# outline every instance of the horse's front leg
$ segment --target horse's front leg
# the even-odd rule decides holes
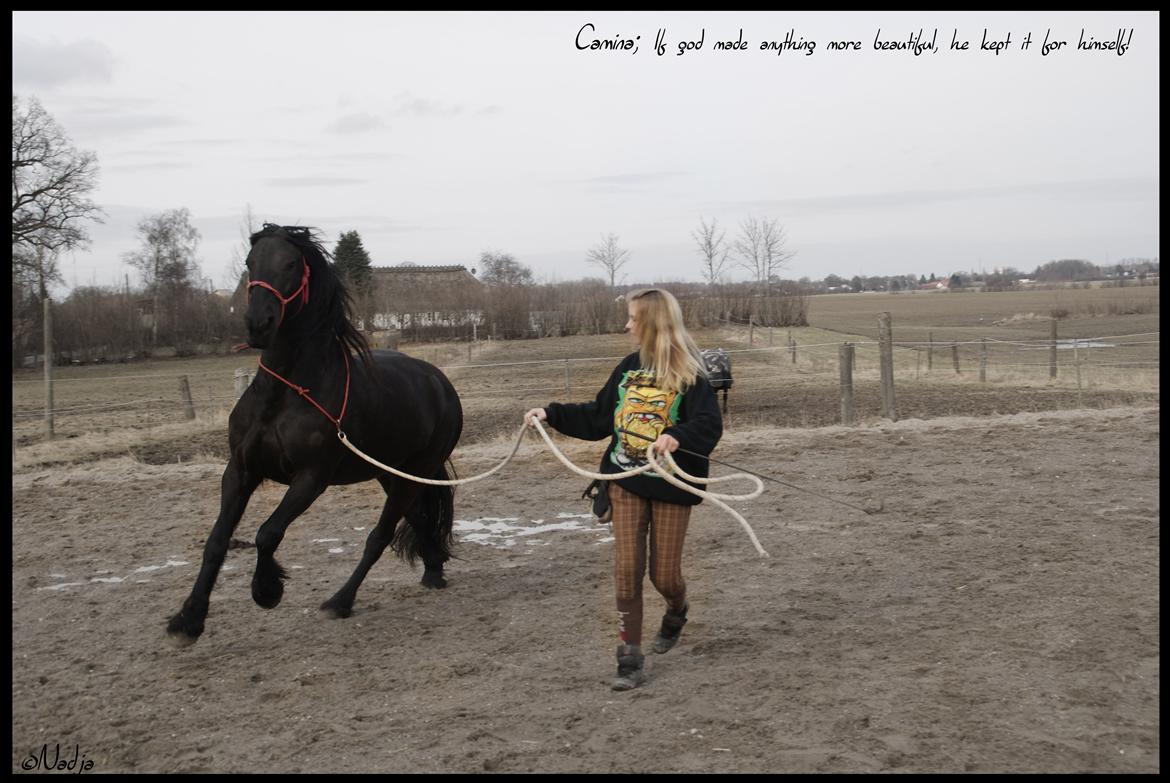
[[[256,538],[257,562],[252,582],[252,594],[255,602],[263,608],[273,608],[280,603],[283,593],[283,581],[288,577],[273,556],[291,522],[309,508],[328,486],[328,482],[312,472],[304,471],[293,478],[287,491],[277,508],[258,530]]]
[[[231,535],[242,517],[249,499],[260,482],[260,477],[247,473],[240,460],[233,456],[229,461],[221,481],[221,506],[219,515],[205,544],[201,568],[191,592],[178,613],[170,618],[166,632],[177,645],[185,646],[195,642],[204,631],[204,622],[208,612],[210,595],[225,557]]]

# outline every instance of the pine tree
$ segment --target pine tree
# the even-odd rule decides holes
[[[359,233],[355,230],[341,233],[333,253],[335,270],[345,283],[350,292],[356,295],[362,295],[371,293],[373,278],[370,256],[363,246]]]

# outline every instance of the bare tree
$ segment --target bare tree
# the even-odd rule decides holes
[[[701,217],[699,230],[692,233],[702,257],[702,273],[707,283],[713,285],[719,280],[727,260],[730,250],[726,242],[726,231],[718,232],[716,218],[709,225]]]
[[[172,313],[172,325],[177,333],[177,323],[180,300],[198,285],[201,275],[195,253],[200,234],[190,223],[190,213],[185,207],[146,217],[139,222],[136,231],[142,241],[142,247],[124,254],[124,260],[141,271],[147,289],[153,291],[154,307],[151,344],[157,344],[159,323],[161,319],[163,301]]]
[[[88,245],[89,239],[83,221],[101,222],[101,210],[86,196],[97,184],[98,167],[96,153],[76,150],[63,130],[34,97],[29,99],[26,109],[14,94],[12,124],[13,216],[12,245],[43,248],[48,251],[57,251]]]
[[[483,251],[480,258],[480,269],[479,278],[485,285],[530,286],[534,284],[532,269],[516,261],[510,253]]]
[[[611,233],[603,236],[601,242],[587,251],[587,263],[593,264],[605,270],[608,275],[611,289],[615,286],[617,273],[629,260],[629,250],[620,248],[618,244],[618,238],[615,234]]]
[[[486,297],[487,325],[496,336],[506,339],[526,336],[530,332],[531,295],[534,284],[533,274],[530,268],[516,261],[512,254],[484,251],[481,255],[479,265],[479,279],[487,286]]]
[[[765,276],[765,289],[769,288],[771,284],[779,282],[779,273],[795,253],[786,248],[786,230],[775,219],[763,221],[763,230],[762,245]]]
[[[63,281],[58,264],[59,251],[39,243],[34,245],[22,245],[14,243],[12,259],[12,289],[13,315],[12,330],[14,367],[20,366],[23,356],[30,350],[36,353],[36,346],[43,338],[44,301],[49,298],[49,284]]]
[[[35,242],[24,245],[13,244],[13,265],[14,285],[21,284],[41,299],[48,297],[48,288],[51,283],[64,283],[58,263],[60,251],[51,245],[51,240],[42,240],[34,233]]]
[[[766,292],[785,264],[795,254],[785,248],[786,232],[776,219],[759,219],[751,215],[742,222],[740,236],[734,243],[733,247],[740,259],[739,265],[750,272],[760,290]]]
[[[260,229],[254,217],[250,203],[247,203],[239,224],[240,244],[232,248],[231,254],[230,271],[231,279],[228,284],[235,289],[239,284],[246,272],[246,258],[251,249],[250,237]]]
[[[764,278],[762,267],[762,227],[759,219],[750,215],[740,224],[740,233],[733,243],[733,248],[738,257],[737,265],[747,270],[751,275],[753,280],[758,283]]]

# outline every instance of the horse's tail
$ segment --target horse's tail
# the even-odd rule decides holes
[[[391,544],[392,550],[401,558],[413,566],[420,556],[427,562],[444,563],[450,559],[453,540],[454,502],[454,486],[425,485],[418,499],[405,516],[404,524],[399,524]],[[439,480],[448,480],[456,476],[453,464],[448,459],[449,473],[446,467],[441,467],[437,475],[430,477]]]

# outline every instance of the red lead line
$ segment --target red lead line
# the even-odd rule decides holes
[[[350,372],[348,358],[348,352],[342,344],[342,349],[346,370],[346,381],[343,402],[339,415],[335,418],[311,397],[307,388],[296,386],[263,364],[262,360],[258,360],[259,367],[291,388],[299,395],[315,407],[340,430],[342,420],[344,416],[348,401],[350,381]]]

